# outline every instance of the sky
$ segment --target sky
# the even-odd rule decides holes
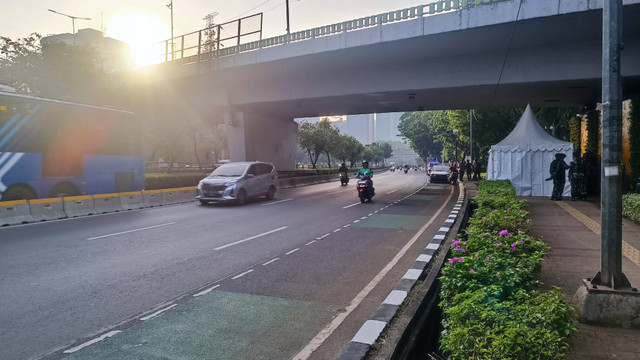
[[[48,35],[72,32],[72,19],[50,12],[48,9],[76,17],[91,18],[91,20],[75,19],[75,29],[91,28],[106,31],[106,35],[129,43],[152,42],[156,43],[170,38],[171,30],[171,11],[167,6],[172,0],[0,0],[3,4],[0,11],[0,35],[14,39],[25,37],[34,32],[44,36]],[[209,13],[218,12],[213,22],[222,23],[260,12],[264,12],[263,29],[263,38],[286,34],[286,12],[285,0],[173,0],[174,32],[175,36],[199,30],[205,27],[204,17]],[[298,31],[357,18],[424,4],[432,0],[289,0],[291,32]]]

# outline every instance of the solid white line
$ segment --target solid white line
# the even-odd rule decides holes
[[[359,202],[360,203],[355,203],[347,206],[341,207],[344,209],[354,206],[358,205],[361,203]]]
[[[158,311],[154,313],[141,318],[140,319],[140,320],[145,321],[154,317],[178,305],[176,304],[174,304],[164,309]]]
[[[122,331],[116,330],[109,332],[97,338],[91,340],[87,342],[73,348],[63,351],[63,353],[69,354],[77,351],[82,349],[83,348],[103,340],[106,338],[113,336],[121,332]]]
[[[231,278],[233,280],[237,279],[254,271],[255,270],[251,269],[247,271],[246,271]]]
[[[225,245],[216,248],[213,250],[219,250],[239,244],[248,241],[279,231],[286,229],[289,226],[283,226],[283,227],[259,234],[245,239],[241,240]]]
[[[289,255],[299,250],[299,248],[297,248],[295,249],[290,251],[285,254],[288,255]]]
[[[264,266],[268,265],[280,259],[281,258],[275,258],[267,262],[262,264]]]
[[[387,195],[390,194],[395,193],[393,192],[399,191],[397,189],[386,193]]]
[[[313,240],[309,242],[304,245],[308,245],[307,246],[312,244],[316,242],[316,240]]]
[[[198,293],[193,295],[193,297],[198,297],[202,295],[206,294],[219,287],[220,286],[219,284],[210,288]]]
[[[278,201],[268,203],[264,204],[262,204],[262,206],[266,206],[280,203],[290,201],[294,199],[292,198],[288,198],[290,199],[286,199]]]
[[[432,217],[414,236],[400,251],[371,281],[351,302],[345,309],[345,311],[340,313],[308,343],[306,347],[299,352],[293,359],[298,360],[307,360],[311,355],[341,324],[359,305],[373,289],[399,261],[413,245],[418,239],[435,220],[444,209],[453,194],[453,187],[451,187],[451,192],[448,198]]]
[[[120,235],[134,232],[146,230],[159,227],[171,225],[177,223],[175,222],[171,222],[169,223],[161,224],[142,228],[126,231],[115,233],[99,236],[95,237],[87,238],[87,240],[94,240],[108,237]]]

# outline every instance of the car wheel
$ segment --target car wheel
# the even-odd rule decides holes
[[[270,186],[270,188],[268,190],[266,195],[265,196],[267,200],[272,200],[274,198],[276,190],[274,186]]]
[[[206,205],[210,202],[209,201],[205,200],[199,200],[202,205]]]
[[[236,198],[236,204],[241,205],[245,204],[247,200],[247,195],[245,190],[243,189],[241,190],[240,190]]]

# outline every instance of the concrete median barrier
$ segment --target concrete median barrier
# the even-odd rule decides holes
[[[28,223],[34,221],[30,213],[29,206],[27,200],[16,200],[14,201],[10,201],[0,202],[0,226],[14,225]]]
[[[93,195],[94,205],[95,211],[99,214],[106,213],[119,212],[123,211],[123,209],[120,198],[120,194],[114,193],[116,194],[105,194]]]
[[[163,202],[166,204],[172,204],[188,202],[195,200],[196,191],[196,187],[186,187],[182,188],[165,189]]]
[[[47,199],[37,199],[29,200],[29,204],[31,215],[36,223],[37,222],[49,220],[55,220],[60,219],[68,217],[64,211],[62,198],[49,198]]]
[[[166,190],[149,190],[147,191],[143,191],[142,193],[145,206],[148,207],[160,206],[164,205],[164,191]]]
[[[83,196],[63,197],[63,205],[65,214],[69,217],[74,217],[92,215],[96,213],[94,206],[93,196],[89,195]]]
[[[143,197],[142,192],[126,192],[122,193],[119,193],[121,205],[124,210],[133,210],[140,209],[145,207],[145,205]]]

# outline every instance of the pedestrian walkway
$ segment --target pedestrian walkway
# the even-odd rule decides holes
[[[566,298],[569,302],[582,283],[582,279],[595,276],[600,269],[601,246],[600,227],[600,207],[590,202],[552,201],[543,197],[528,197],[530,217],[533,221],[532,235],[542,237],[553,248],[550,256],[544,260],[542,271],[542,290],[548,290],[555,286],[562,288]],[[579,359],[640,359],[640,330],[603,327],[577,323],[578,330],[569,340],[570,347],[566,359],[570,360]],[[640,226],[623,219],[623,257],[622,270],[633,286],[640,287]]]
[[[601,244],[600,229],[600,209],[594,202],[552,201],[545,197],[524,197],[528,202],[528,211],[533,223],[531,234],[543,238],[551,248],[551,253],[543,262],[541,278],[542,290],[547,291],[555,286],[561,288],[567,301],[571,301],[572,297],[582,284],[582,279],[594,277],[600,269]],[[569,339],[569,349],[566,360],[595,359],[640,360],[640,330],[605,327],[576,323],[577,330]],[[634,287],[640,288],[640,226],[623,218],[623,259],[622,270]],[[477,193],[477,182],[466,181],[465,185],[470,199]]]

